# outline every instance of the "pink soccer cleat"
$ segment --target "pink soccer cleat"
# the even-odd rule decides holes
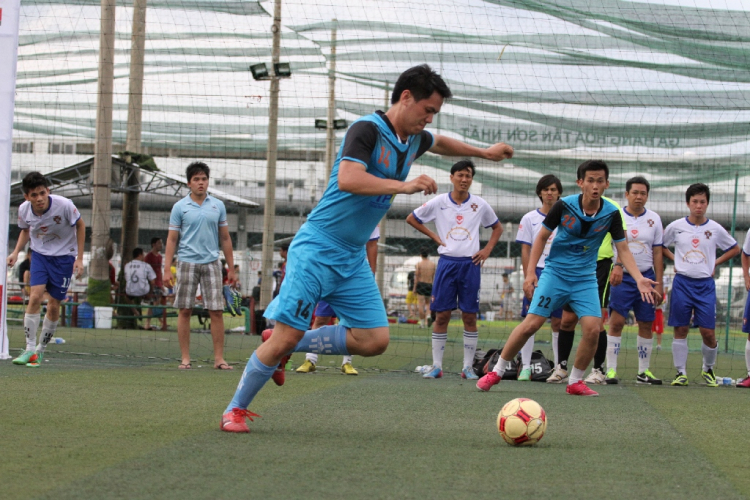
[[[288,354],[283,357],[280,362],[273,374],[271,378],[275,382],[277,386],[283,386],[285,382],[285,373],[284,368],[289,360],[292,354]],[[263,331],[261,336],[262,342],[266,342],[270,337],[274,331],[271,329],[267,329]]]
[[[489,391],[491,387],[499,383],[502,378],[498,374],[493,371],[491,371],[485,375],[478,380],[476,387],[481,391],[485,392]]]
[[[738,381],[736,385],[736,387],[743,388],[750,388],[750,376]]]
[[[569,384],[566,389],[567,394],[583,396],[599,396],[598,392],[591,390],[584,381],[579,381],[573,384]]]
[[[233,408],[231,412],[228,412],[222,416],[221,426],[221,430],[226,432],[243,433],[249,433],[250,430],[245,419],[253,421],[253,417],[260,417],[260,416],[245,409]]]

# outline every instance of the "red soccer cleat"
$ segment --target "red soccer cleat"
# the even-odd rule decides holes
[[[598,392],[591,390],[583,381],[579,381],[573,384],[569,384],[566,389],[567,394],[583,396],[599,396]]]
[[[292,354],[288,354],[283,357],[280,362],[273,374],[271,378],[275,382],[277,386],[283,386],[285,382],[285,373],[284,368],[289,360]],[[262,337],[262,342],[266,342],[269,339],[273,332],[273,329],[267,329],[262,332],[261,339]]]
[[[481,391],[485,392],[489,391],[491,387],[499,383],[502,379],[495,371],[490,371],[485,375],[478,380],[476,387]]]
[[[233,408],[231,412],[228,412],[222,416],[221,426],[221,430],[226,432],[245,433],[249,433],[250,431],[245,419],[253,421],[253,417],[261,417],[258,415],[245,409]]]
[[[747,377],[737,382],[736,387],[745,388],[750,388],[750,376]]]

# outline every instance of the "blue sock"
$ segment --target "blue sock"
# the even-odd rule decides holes
[[[346,345],[347,329],[341,325],[329,325],[313,330],[308,330],[292,352],[305,352],[319,354],[336,354],[349,355]]]
[[[272,376],[277,366],[270,367],[265,365],[258,359],[257,355],[254,351],[247,364],[232,400],[224,413],[230,412],[234,408],[247,409],[250,403],[259,391]]]

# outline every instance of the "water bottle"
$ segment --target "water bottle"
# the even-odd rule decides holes
[[[66,341],[62,338],[58,337],[54,337],[50,339],[49,343],[52,344],[64,344],[65,342]]]
[[[732,378],[728,377],[723,377],[722,380],[722,384],[720,385],[727,386],[732,386],[734,382]]]

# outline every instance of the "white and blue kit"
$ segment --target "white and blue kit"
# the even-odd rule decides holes
[[[742,332],[750,334],[750,296],[749,294],[747,299],[743,319]],[[746,256],[750,256],[750,233],[749,231],[743,244],[742,251]]]
[[[521,220],[516,237],[516,242],[532,247],[535,240],[540,231],[543,226],[543,222],[546,217],[538,208],[524,215]],[[551,248],[552,243],[557,232],[557,228],[549,237],[546,243],[535,269],[535,273],[538,279],[540,278],[545,266],[545,261]],[[526,317],[530,302],[524,295],[521,316]],[[562,317],[562,308],[558,308],[549,315],[557,319]]]
[[[555,203],[543,223],[545,228],[551,231],[558,229],[545,263],[545,269],[540,278],[528,312],[540,316],[549,317],[552,312],[566,304],[570,306],[579,318],[586,316],[601,317],[596,272],[596,265],[599,248],[607,233],[611,234],[613,242],[625,241],[621,212],[615,204],[605,198],[601,198],[599,210],[591,217],[582,210],[582,194],[566,196]]]
[[[78,252],[76,224],[81,216],[72,201],[65,197],[49,194],[49,206],[43,214],[38,215],[33,212],[31,203],[26,201],[20,205],[18,212],[18,228],[29,230],[30,244],[32,255],[30,274],[30,286],[45,285],[47,291],[56,300],[63,300],[70,285],[73,272],[73,266]]]
[[[430,308],[437,312],[460,308],[463,313],[479,313],[479,294],[481,278],[481,266],[472,262],[472,256],[480,250],[479,232],[481,227],[488,228],[495,226],[499,221],[494,211],[486,201],[479,197],[471,194],[463,203],[459,204],[454,201],[450,192],[436,196],[412,212],[414,216],[421,224],[435,220],[436,231],[444,245],[437,248],[440,256],[436,269]]]
[[[647,209],[639,216],[633,215],[623,208],[624,220],[627,227],[628,246],[639,270],[644,277],[655,280],[654,262],[653,257],[654,251],[661,252],[663,244],[663,226],[659,214]],[[621,284],[611,288],[611,292],[609,308],[626,318],[628,313],[632,309],[638,321],[651,322],[655,319],[655,306],[643,301],[636,282],[625,269]]]
[[[692,313],[697,326],[709,329],[715,329],[716,305],[715,283],[713,278],[717,248],[726,252],[738,244],[718,222],[708,219],[701,225],[692,224],[686,216],[669,224],[664,232],[663,243],[665,247],[674,246],[675,264],[675,275],[672,286],[668,325],[674,327],[689,326]]]

